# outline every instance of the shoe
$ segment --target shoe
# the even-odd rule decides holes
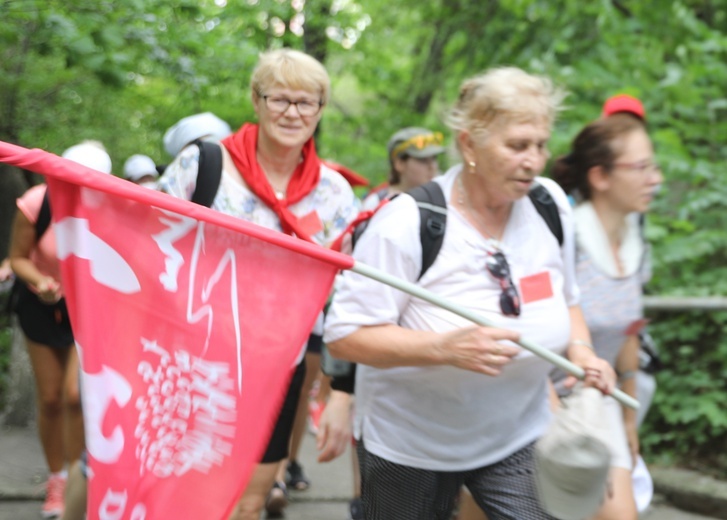
[[[360,497],[357,497],[352,499],[349,503],[349,520],[364,520],[364,517],[362,505]]]
[[[304,474],[302,466],[296,461],[291,460],[288,464],[286,474],[286,484],[289,489],[293,489],[297,491],[306,491],[310,486],[310,481]]]
[[[310,401],[308,406],[309,410],[308,421],[308,428],[310,433],[317,436],[320,420],[322,415],[325,408],[325,404],[322,404],[316,400]]]
[[[284,509],[288,504],[288,492],[285,483],[276,481],[268,494],[266,501],[265,508],[268,518],[282,518]]]
[[[44,518],[54,518],[59,517],[63,514],[64,508],[64,494],[66,482],[66,478],[62,476],[54,475],[49,477],[46,486],[46,497],[42,507],[41,513]]]

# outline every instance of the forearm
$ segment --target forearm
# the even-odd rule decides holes
[[[623,346],[616,361],[616,369],[619,379],[619,387],[625,393],[636,398],[637,388],[636,375],[638,371],[639,367],[638,351],[640,347],[638,337],[634,335],[628,337]],[[627,407],[623,407],[624,419],[625,423],[630,424],[636,424],[637,416],[636,411]]]
[[[571,326],[571,330],[570,339],[567,351],[567,356],[574,364],[583,365],[589,359],[596,357],[592,344],[591,337],[580,306],[571,306],[569,310]]]
[[[40,272],[30,259],[21,257],[15,257],[10,259],[10,264],[13,271],[18,278],[27,284],[35,288],[37,288],[42,282],[48,278]]]
[[[446,360],[441,348],[441,334],[429,331],[420,331],[408,329],[394,325],[381,325],[360,328],[351,334],[341,339],[327,344],[330,351],[337,358],[381,368],[389,368],[399,366],[428,366],[446,364]]]

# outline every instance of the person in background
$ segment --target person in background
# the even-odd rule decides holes
[[[258,119],[258,124],[245,124],[235,133],[221,141],[223,160],[222,179],[211,209],[326,246],[333,242],[357,215],[357,204],[351,187],[341,175],[323,164],[317,155],[313,135],[330,96],[330,79],[322,64],[309,55],[290,49],[278,49],[262,54],[251,78],[251,100]],[[268,494],[273,487],[280,462],[288,456],[290,436],[305,373],[303,344],[296,367],[281,366],[279,370],[291,373],[292,378],[268,446],[232,516],[233,520],[258,520]],[[159,183],[160,189],[176,197],[189,200],[196,187],[199,161],[199,149],[196,145],[183,148],[161,177]],[[177,143],[187,143],[196,136],[180,131]]]
[[[197,140],[209,140],[218,142],[232,134],[232,130],[227,123],[211,112],[203,112],[182,118],[165,132],[163,139],[165,149],[170,156],[174,158],[186,147],[193,142]]]
[[[35,378],[38,413],[38,429],[41,443],[50,474],[46,486],[46,496],[41,512],[45,518],[60,516],[64,508],[64,491],[67,477],[66,464],[72,464],[80,458],[84,445],[84,433],[79,388],[79,362],[64,296],[54,232],[50,225],[37,237],[36,226],[46,195],[46,185],[42,184],[29,189],[17,202],[18,209],[14,223],[9,256],[11,266],[19,282],[15,312],[24,335]],[[95,141],[86,141],[63,151],[63,157],[103,173],[111,173],[111,159],[101,144]]]
[[[555,161],[551,175],[576,202],[574,213],[577,253],[577,279],[581,292],[581,303],[586,322],[591,332],[595,351],[615,368],[621,389],[636,398],[636,375],[639,369],[639,333],[644,325],[641,288],[651,274],[639,216],[646,212],[664,177],[655,159],[653,147],[642,119],[626,113],[614,113],[587,125],[574,139],[569,153]],[[632,474],[639,452],[636,411],[619,405],[614,399],[607,398],[605,403],[611,432],[611,492],[596,518],[604,520],[635,520],[638,516],[633,493]],[[556,371],[553,379],[560,396],[568,393],[560,387],[563,375]]]
[[[648,412],[656,390],[656,381],[654,374],[660,365],[656,348],[646,328],[640,331],[641,342],[640,361],[640,369],[637,374],[636,378],[637,394],[640,405],[637,415],[637,425],[641,425]],[[608,117],[615,114],[626,114],[636,118],[646,123],[646,112],[642,103],[639,99],[629,95],[621,94],[611,97],[603,104],[602,117]],[[645,261],[650,262],[648,256]],[[642,216],[642,227],[644,225]]]
[[[396,132],[388,141],[387,148],[390,166],[388,185],[379,188],[368,195],[362,203],[362,210],[374,210],[381,201],[394,195],[424,184],[432,180],[439,172],[438,157],[446,151],[443,145],[443,135],[438,132],[433,132],[425,128],[407,127]]]
[[[413,197],[403,194],[377,211],[356,245],[354,259],[417,285],[492,320],[496,328],[480,327],[431,304],[352,272],[345,271],[326,319],[324,339],[333,356],[358,363],[354,428],[360,460],[364,517],[380,520],[449,519],[461,487],[465,485],[490,518],[548,519],[537,498],[534,479],[534,444],[550,423],[548,362],[512,344],[522,336],[554,352],[564,353],[585,372],[585,383],[609,394],[615,386],[615,371],[589,348],[590,336],[580,309],[574,269],[572,210],[563,191],[551,180],[536,177],[544,170],[551,128],[563,94],[546,79],[512,67],[497,68],[464,81],[449,120],[463,162],[435,180],[446,196],[448,215],[443,245],[433,265],[419,278],[422,262],[419,212]],[[536,181],[548,192],[558,210],[565,237],[562,248],[528,195]]]
[[[439,172],[438,157],[445,152],[442,133],[418,127],[406,127],[393,134],[386,145],[390,164],[389,184],[381,189],[374,191],[364,199],[362,210],[375,210],[383,200],[391,198],[401,193],[430,182]],[[350,423],[350,412],[353,401],[348,392],[353,392],[352,383],[333,379],[333,388],[335,399],[329,411],[324,410],[321,419],[325,430],[319,437],[323,446],[328,437],[332,439],[349,430],[343,422]],[[363,520],[363,512],[361,501],[361,487],[359,475],[359,462],[355,448],[351,453],[354,474],[353,483],[353,496],[349,503],[349,516],[351,520]],[[321,454],[320,460],[329,461],[345,449],[345,445]],[[329,448],[336,443],[331,441]]]
[[[136,154],[129,157],[124,164],[123,172],[124,178],[136,184],[154,189],[156,185],[156,180],[159,175],[156,165],[152,159],[148,156],[140,154]]]

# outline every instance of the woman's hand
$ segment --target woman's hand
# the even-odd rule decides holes
[[[46,303],[56,303],[60,298],[60,284],[50,276],[44,276],[34,286],[37,293],[40,299],[41,300]]]
[[[13,272],[11,268],[9,258],[5,258],[0,265],[0,283],[8,280],[13,276]]]
[[[351,421],[350,412],[352,396],[344,392],[333,390],[321,416],[316,437],[316,447],[319,453],[317,462],[329,462],[344,453],[351,440]]]
[[[616,373],[612,366],[605,360],[594,355],[586,357],[575,363],[584,370],[585,374],[583,381],[586,386],[590,386],[596,388],[606,395],[610,395],[616,387]],[[572,388],[578,380],[575,376],[569,376],[563,384],[568,388]]]
[[[498,376],[504,367],[516,356],[520,353],[521,348],[501,343],[506,340],[513,341],[519,340],[520,334],[514,331],[485,327],[469,327],[456,330],[442,335],[438,347],[440,354],[447,364],[463,369],[478,372],[492,376]]]

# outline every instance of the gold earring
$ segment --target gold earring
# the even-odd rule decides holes
[[[470,173],[474,173],[476,165],[477,164],[473,161],[469,161],[468,164],[468,165],[470,169]]]

